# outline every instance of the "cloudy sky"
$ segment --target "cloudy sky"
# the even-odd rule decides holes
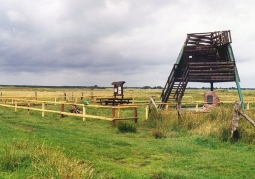
[[[194,0],[190,1],[184,0],[0,0],[0,85],[71,85],[88,86],[92,85],[105,86],[111,86],[112,81],[126,81],[125,86],[164,86],[172,67],[176,60],[188,33],[208,32],[226,30],[231,30],[232,40],[232,45],[241,81],[241,87],[255,87],[255,61],[254,57],[255,53],[255,8],[253,0]],[[214,86],[235,86],[235,83],[220,83]],[[202,86],[210,87],[209,84],[198,84]],[[189,87],[198,85],[190,82]]]

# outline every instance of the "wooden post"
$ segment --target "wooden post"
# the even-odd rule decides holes
[[[93,102],[94,97],[93,92],[93,88],[90,93],[91,95],[91,99]]]
[[[247,106],[247,110],[249,110],[249,105],[250,103],[248,101]]]
[[[145,119],[148,120],[149,109],[149,105],[146,105],[145,109],[146,107],[145,112]]]
[[[35,92],[35,100],[37,100],[37,92]]]
[[[84,92],[82,92],[81,95],[81,102],[83,100]]]
[[[196,112],[198,112],[198,103],[196,103]]]
[[[30,102],[28,100],[27,109],[27,114],[30,114],[30,108],[29,110],[30,106]]]
[[[61,112],[64,112],[64,104],[61,104]],[[60,114],[60,117],[63,118],[65,116],[62,114]]]
[[[17,101],[15,101],[15,112],[17,112]]]
[[[112,117],[113,121],[112,119],[112,124],[115,125],[115,118],[114,120],[115,116],[115,109],[116,108],[112,107]]]
[[[5,99],[5,106],[7,103],[7,99]],[[6,109],[6,105],[5,108],[3,109]]]
[[[135,123],[137,123],[137,115],[138,117],[137,112],[137,107],[134,107],[134,111]]]
[[[55,96],[55,106],[57,103],[57,98]]]
[[[250,122],[250,124],[254,126],[255,128],[255,122],[247,115],[241,111],[239,111],[239,112],[244,118]]]
[[[239,111],[241,111],[242,103],[241,101],[236,101],[234,105],[232,114],[233,114],[231,126],[231,138],[238,139],[239,137],[238,129],[239,127],[239,119],[240,119],[239,115]]]
[[[169,106],[170,105],[166,104],[165,110],[168,111],[169,107]]]
[[[87,120],[86,119],[85,114],[86,116],[86,109],[84,104],[83,106],[83,121]]]
[[[118,118],[120,118],[120,114],[121,110],[119,104],[118,106]]]
[[[43,118],[45,114],[44,109],[45,111],[45,104],[46,103],[42,102],[42,116]]]
[[[181,115],[181,99],[178,99],[177,103],[177,107],[178,119],[180,119]]]

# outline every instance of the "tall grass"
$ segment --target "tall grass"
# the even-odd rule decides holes
[[[45,145],[41,144],[34,146],[27,140],[23,141],[12,141],[11,143],[4,145],[4,150],[0,150],[1,153],[0,158],[0,167],[1,171],[9,172],[14,174],[13,179],[16,172],[20,177],[19,171],[27,171],[30,172],[25,174],[24,178],[78,178],[76,179],[83,178],[93,178],[93,169],[89,166],[83,161],[79,161],[74,159],[67,158],[59,149],[50,147]]]
[[[213,108],[211,111],[202,113],[195,113],[191,111],[183,111],[179,119],[176,110],[171,110],[166,113],[163,111],[158,111],[154,108],[151,108],[148,123],[147,121],[147,126],[151,128],[152,134],[155,138],[164,138],[168,136],[176,135],[176,133],[181,134],[185,133],[185,135],[193,134],[197,135],[210,136],[217,138],[225,142],[230,141],[232,113],[232,108],[228,106],[226,107],[222,106],[222,107]],[[245,119],[241,117],[240,124],[240,130],[239,128],[240,135],[239,139],[246,143],[255,143],[255,131],[253,126],[248,123]],[[247,113],[255,120],[255,112],[251,111]]]

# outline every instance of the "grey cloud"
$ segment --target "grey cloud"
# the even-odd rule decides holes
[[[187,33],[221,30],[232,30],[234,52],[237,62],[246,64],[250,59],[249,55],[254,45],[249,39],[254,39],[254,27],[250,26],[254,12],[249,5],[250,1],[243,3],[236,1],[207,1],[197,0],[193,1],[145,0],[138,1],[132,0],[107,0],[103,1],[91,0],[75,0],[38,1],[26,0],[18,2],[14,0],[6,1],[0,0],[1,5],[0,10],[0,68],[5,78],[0,78],[0,84],[10,84],[17,83],[44,85],[94,85],[96,79],[98,85],[105,85],[117,78],[123,78],[130,86],[139,85],[164,86],[166,80],[184,42]],[[67,73],[73,72],[76,76],[76,81],[61,80],[58,78],[69,78]],[[16,81],[10,74],[17,73],[20,79]],[[57,80],[46,80],[52,76],[56,76]],[[245,70],[238,68],[240,77]],[[45,80],[35,80],[43,75]],[[251,49],[243,47],[245,42]],[[29,81],[24,79],[29,74]]]

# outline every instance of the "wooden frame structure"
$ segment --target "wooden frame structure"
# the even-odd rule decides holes
[[[232,41],[231,37],[230,30],[225,31],[219,31],[202,33],[198,33],[188,34],[183,46],[170,74],[168,78],[165,86],[162,91],[161,98],[161,103],[174,102],[180,102],[184,94],[188,82],[197,82],[210,83],[211,87],[211,91],[213,91],[213,83],[218,82],[231,82],[235,81],[237,86],[240,101],[243,101],[240,85],[239,84],[240,80],[235,62],[234,56],[231,45]],[[158,108],[164,108],[164,104],[160,104]]]
[[[97,103],[108,105],[109,105],[109,104],[113,106],[115,105],[124,104],[128,104],[132,102],[132,98],[124,98],[124,92],[123,87],[124,83],[127,83],[124,81],[116,81],[118,82],[113,82],[110,84],[114,85],[114,89],[113,96],[112,98],[97,98]],[[119,96],[121,97],[118,97]]]
[[[124,83],[127,83],[124,81],[120,81],[116,82],[113,82],[110,84],[114,85],[114,91],[113,95],[115,99],[117,96],[121,96],[122,100],[124,95],[123,92],[123,87]]]

